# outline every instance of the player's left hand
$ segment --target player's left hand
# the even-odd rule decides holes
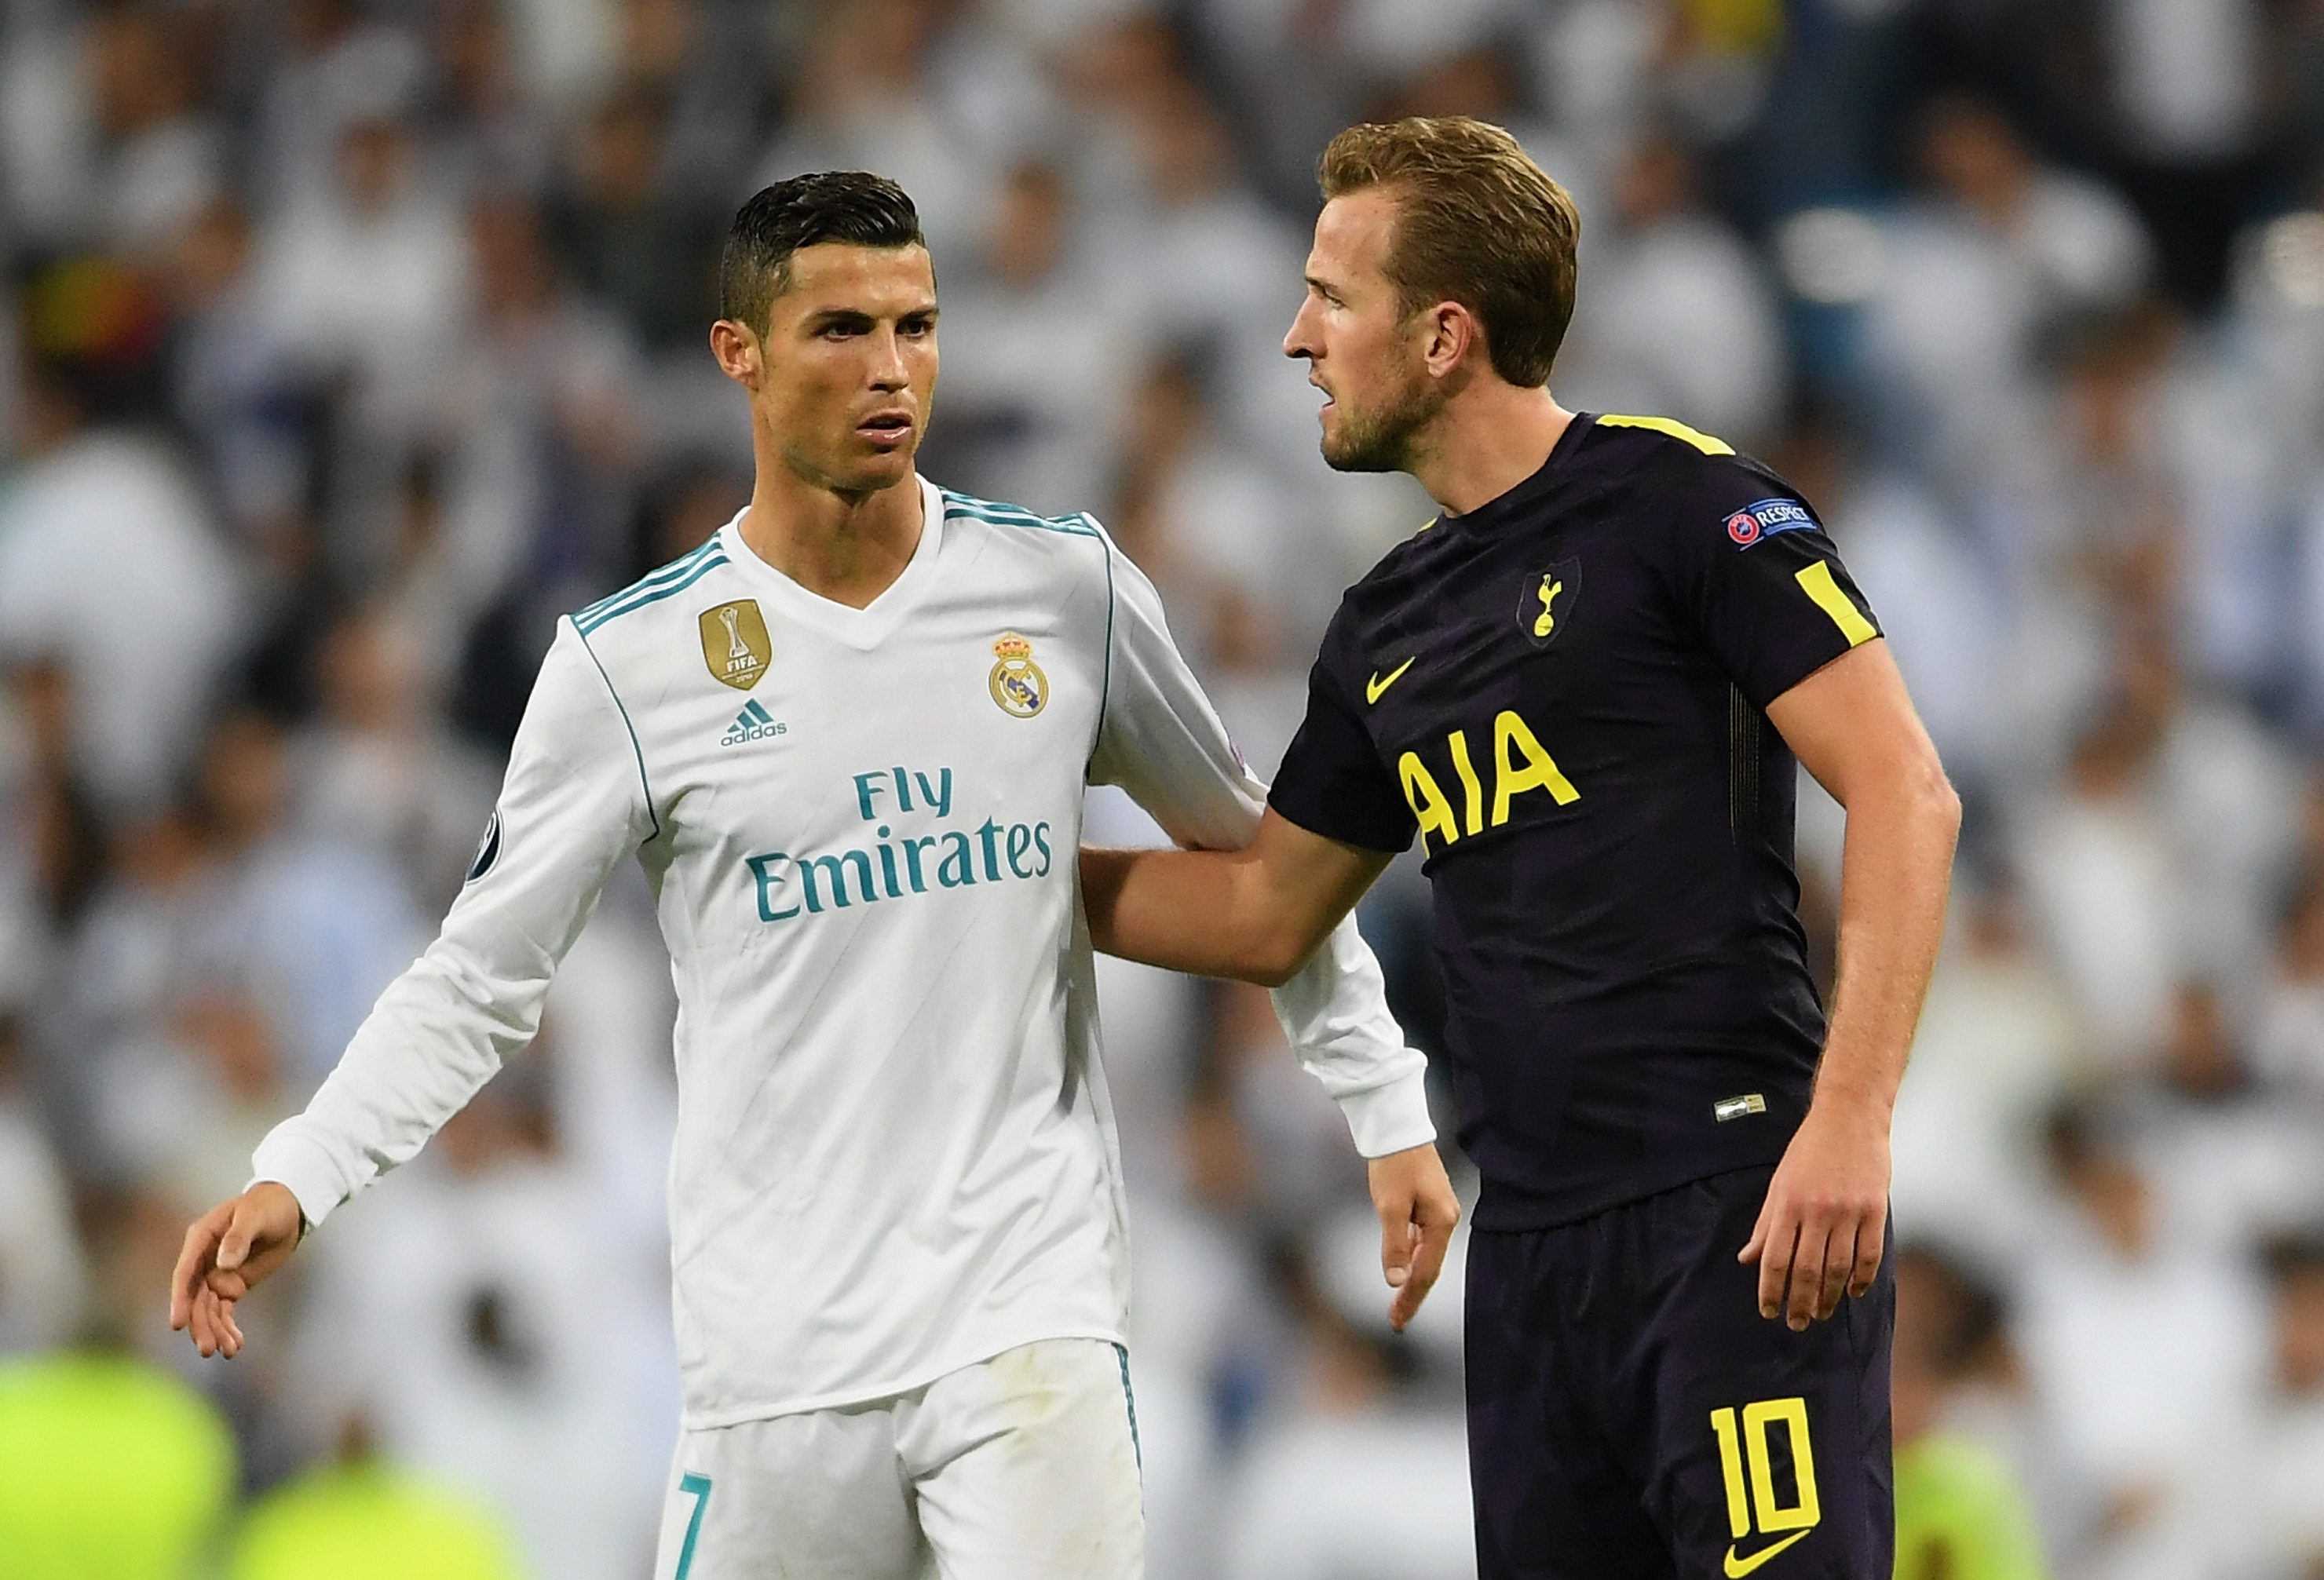
[[[1890,1146],[1886,1116],[1819,1094],[1774,1173],[1761,1213],[1738,1261],[1758,1265],[1757,1300],[1762,1318],[1783,1317],[1794,1332],[1833,1315],[1843,1293],[1859,1297],[1870,1290],[1882,1261],[1890,1173]]]
[[[1392,1328],[1400,1333],[1416,1315],[1441,1272],[1452,1234],[1461,1217],[1461,1208],[1434,1144],[1425,1144],[1368,1161],[1370,1190],[1383,1229],[1382,1264],[1387,1281],[1396,1291],[1388,1314]]]

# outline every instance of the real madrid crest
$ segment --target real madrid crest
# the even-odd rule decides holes
[[[1019,718],[1029,718],[1040,712],[1048,699],[1048,683],[1042,670],[1032,660],[1033,643],[1017,633],[1008,632],[994,643],[992,648],[997,660],[990,674],[989,685],[993,701],[1005,712]]]
[[[712,676],[730,687],[749,692],[764,676],[771,657],[771,643],[761,614],[754,600],[744,599],[717,606],[700,614],[699,625],[704,658]]]

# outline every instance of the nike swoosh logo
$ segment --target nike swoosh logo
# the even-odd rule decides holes
[[[1416,658],[1410,657],[1383,679],[1376,671],[1367,684],[1366,692],[1368,704],[1376,703],[1383,694],[1410,668]]]
[[[1725,1556],[1723,1565],[1724,1572],[1729,1580],[1740,1580],[1812,1532],[1811,1528],[1799,1530],[1747,1557],[1739,1557],[1731,1544]]]

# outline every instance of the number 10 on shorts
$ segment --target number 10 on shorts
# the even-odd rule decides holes
[[[1738,1576],[1797,1539],[1820,1521],[1821,1515],[1804,1398],[1795,1396],[1748,1403],[1739,1412],[1729,1407],[1711,1411],[1711,1421],[1720,1451],[1730,1531],[1738,1543],[1757,1532],[1762,1539],[1796,1532],[1777,1545],[1746,1557],[1730,1548],[1727,1572]],[[1769,1439],[1770,1429],[1779,1423],[1785,1430],[1795,1484],[1794,1500],[1785,1503],[1775,1482]]]

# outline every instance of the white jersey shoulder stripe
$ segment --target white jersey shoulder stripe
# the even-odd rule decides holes
[[[576,628],[585,636],[615,618],[679,592],[712,570],[728,563],[722,542],[715,536],[699,548],[664,569],[574,615]]]
[[[1062,518],[1047,518],[1016,505],[983,500],[945,488],[941,491],[950,512],[964,515],[991,524],[1013,526],[1094,538],[1102,536],[1093,519],[1085,512]]]

